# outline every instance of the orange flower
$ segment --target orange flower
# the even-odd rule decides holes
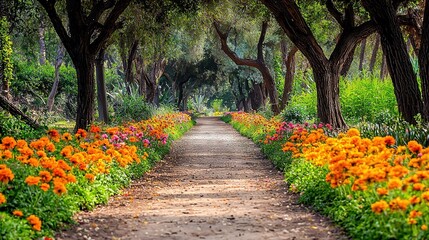
[[[85,173],[85,178],[86,178],[91,182],[93,182],[95,180],[95,176],[93,174],[89,173],[87,173],[86,175]]]
[[[68,141],[72,140],[73,138],[71,134],[69,133],[65,133],[62,135],[62,139]]]
[[[360,136],[360,134],[359,130],[355,128],[352,128],[347,131],[347,136],[351,137],[356,136]]]
[[[426,231],[428,228],[428,226],[424,224],[421,226],[421,230]]]
[[[376,202],[371,205],[371,208],[374,213],[379,214],[389,208],[389,205],[383,200],[379,200],[381,201]]]
[[[50,129],[49,131],[48,129],[48,135],[52,137],[53,138],[58,138],[60,135],[58,131],[54,129]]]
[[[18,210],[14,210],[12,214],[15,216],[20,217],[24,216],[23,215],[22,211]]]
[[[1,192],[0,195],[0,205],[6,203],[6,198]]]
[[[409,199],[411,204],[414,205],[415,205],[421,202],[420,198],[416,196],[413,196]]]
[[[410,203],[410,201],[405,199],[401,199],[398,197],[389,202],[390,209],[395,210],[406,210],[408,206]]]
[[[100,127],[93,125],[90,127],[90,132],[93,133],[99,133],[101,131]]]
[[[67,174],[66,178],[68,182],[73,183],[75,183],[77,181],[75,176],[72,174]]]
[[[389,180],[388,185],[388,189],[390,189],[401,188],[403,184],[402,185],[402,181],[398,178],[393,178]]]
[[[409,218],[416,218],[421,216],[424,214],[421,212],[416,210],[412,210],[409,215]]]
[[[29,186],[34,185],[38,185],[40,181],[41,178],[39,177],[32,176],[28,176],[25,180],[25,181]]]
[[[30,215],[27,219],[30,224],[31,224],[33,229],[37,231],[40,231],[41,229],[42,222],[41,221],[38,217],[34,215]]]
[[[413,184],[413,190],[417,191],[421,191],[425,189],[425,185],[421,183],[417,183]]]
[[[45,192],[49,190],[50,189],[50,185],[46,183],[42,183],[40,186],[41,190],[45,191]]]
[[[80,138],[80,137],[85,138],[87,136],[87,132],[83,129],[78,129],[78,130],[75,135],[75,137]]]
[[[53,176],[64,177],[66,176],[66,174],[64,170],[58,167],[54,169],[53,172]]]
[[[420,145],[417,141],[413,140],[411,141],[409,141],[407,145],[408,149],[413,153],[419,153],[422,149],[423,148],[422,145]]]
[[[5,149],[8,150],[13,149],[16,145],[17,144],[14,138],[12,137],[7,136],[2,139],[2,143]]]
[[[63,160],[59,160],[58,163],[58,167],[59,167],[64,170],[66,171],[70,171],[71,169],[71,167]]]
[[[384,188],[379,188],[376,190],[379,195],[382,196],[387,195],[388,194],[388,190]]]
[[[55,145],[51,142],[46,145],[46,150],[50,152],[54,152],[56,150]]]
[[[429,191],[425,191],[427,192],[422,193],[421,197],[426,201],[429,201]]]
[[[7,159],[11,159],[13,157],[13,153],[9,150],[5,150],[3,153],[4,157]]]
[[[27,142],[24,140],[17,140],[17,147],[19,148],[23,148],[28,146]]]
[[[395,138],[394,138],[391,136],[387,136],[385,137],[384,138],[384,144],[385,142],[386,146],[390,146],[394,145],[396,141]]]
[[[55,194],[60,195],[61,195],[67,192],[67,190],[64,184],[60,181],[54,181],[54,190],[53,190]]]
[[[47,183],[51,181],[52,179],[52,177],[49,171],[40,171],[39,175],[41,178],[42,182]]]
[[[0,164],[0,182],[2,182],[6,184],[14,179],[14,175],[10,168],[9,168],[4,164]]]
[[[408,224],[413,225],[417,223],[417,221],[413,218],[408,218]]]

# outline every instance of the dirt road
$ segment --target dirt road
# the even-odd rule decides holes
[[[258,147],[246,138],[241,136],[230,126],[222,122],[217,118],[199,118],[196,126],[181,139],[174,143],[172,151],[156,168],[135,183],[121,195],[112,198],[108,205],[98,207],[93,211],[80,213],[76,217],[79,224],[66,231],[57,234],[56,239],[265,239],[348,239],[344,234],[325,218],[298,204],[296,195],[287,192],[287,187],[283,180],[282,174],[277,171],[269,161],[262,156]]]

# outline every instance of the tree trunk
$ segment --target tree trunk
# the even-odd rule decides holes
[[[389,72],[393,82],[395,95],[397,100],[399,111],[403,118],[408,122],[412,124],[416,124],[415,116],[422,113],[423,105],[419,88],[415,74],[407,51],[406,50],[406,46],[400,27],[399,23],[396,17],[396,10],[391,1],[385,0],[361,0],[364,7],[369,13],[372,19],[378,26],[378,31],[381,37],[381,43],[383,51],[386,56],[386,60]]]
[[[383,53],[382,58],[382,60],[380,68],[380,78],[381,80],[385,80],[386,77],[388,73],[386,59],[386,57]]]
[[[377,59],[377,56],[379,48],[380,42],[380,38],[379,34],[376,34],[376,38],[374,46],[371,57],[370,61],[369,70],[372,74],[373,73],[375,64]]]
[[[286,67],[286,71],[284,85],[283,95],[281,101],[281,109],[284,109],[287,105],[288,101],[289,101],[292,90],[295,72],[295,66],[296,68],[295,60],[295,56],[298,49],[297,47],[293,46],[287,54],[285,59],[283,60]]]
[[[423,114],[426,121],[429,121],[429,58],[429,1],[425,0],[424,17],[423,19],[421,41],[418,55],[419,67],[419,72],[421,80],[423,97],[423,101],[424,105]]]
[[[360,60],[359,63],[359,71],[362,72],[363,70],[363,68],[365,56],[366,43],[366,39],[363,39],[361,42]]]
[[[146,96],[146,82],[143,59],[141,55],[139,55],[136,59],[135,63],[136,67],[136,73],[138,81],[139,89],[139,95],[142,96]]]
[[[105,50],[106,49],[102,48],[99,53],[96,59],[95,65],[96,71],[97,93],[97,100],[98,112],[99,116],[98,119],[100,122],[109,123],[108,112],[107,99],[106,92],[105,79],[104,70],[105,54]]]
[[[38,31],[39,43],[39,61],[40,65],[45,65],[46,63],[46,51],[45,36],[45,25],[43,19],[41,19]]]
[[[326,66],[319,68],[313,68],[317,91],[317,109],[318,115],[320,122],[333,124],[331,125],[335,126],[339,126],[343,127],[347,126],[342,116],[341,111],[339,95],[339,81],[340,75],[338,71],[334,67]]]
[[[55,65],[55,73],[53,86],[50,93],[48,97],[47,106],[48,113],[49,112],[51,112],[53,108],[54,103],[56,94],[57,94],[57,91],[60,80],[59,74],[61,65],[62,65],[64,56],[65,50],[64,46],[61,44],[59,44],[57,51],[57,55]]]
[[[251,102],[252,109],[257,111],[258,110],[262,107],[264,102],[263,102],[262,83],[259,83],[253,82],[253,86],[251,91],[249,94]]]
[[[27,124],[32,127],[32,128],[37,129],[41,127],[37,122],[26,115],[9,101],[8,99],[1,95],[0,96],[0,107],[4,109],[17,118],[22,120]]]
[[[95,95],[95,88],[94,69],[95,57],[91,55],[87,54],[81,54],[74,63],[76,69],[78,82],[77,109],[75,132],[79,129],[87,129],[92,122],[93,118],[94,105]]]
[[[135,40],[133,43],[128,55],[125,68],[125,81],[127,88],[128,93],[130,94],[131,92],[130,86],[132,83],[134,79],[133,72],[133,63],[136,55],[139,42],[138,40]]]

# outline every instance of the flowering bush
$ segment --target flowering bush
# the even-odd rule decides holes
[[[271,123],[257,115],[241,113],[231,113],[231,124],[246,134],[245,129],[261,129],[259,139],[262,149],[272,148],[268,154],[268,158],[278,161],[286,162],[285,177],[292,191],[300,192],[302,202],[313,205],[317,209],[327,214],[347,229],[352,237],[358,239],[427,239],[429,235],[428,229],[429,217],[429,150],[416,141],[412,140],[405,145],[398,145],[395,138],[391,136],[377,137],[371,139],[361,137],[359,130],[353,128],[344,133],[335,133],[329,126],[323,125],[312,127],[279,122]],[[252,136],[255,140],[259,138]]]
[[[117,192],[123,187],[130,183],[131,179],[141,176],[147,170],[168,151],[171,140],[177,138],[192,126],[192,121],[188,115],[180,113],[160,115],[144,121],[125,124],[121,126],[102,129],[97,126],[91,126],[89,132],[79,129],[76,134],[61,133],[54,129],[48,130],[47,135],[33,141],[17,140],[12,137],[5,137],[1,139],[0,150],[0,235],[7,239],[22,238],[26,239],[52,235],[52,230],[56,229],[63,223],[71,222],[72,215],[80,209],[91,209],[97,204],[106,202],[109,196]],[[21,233],[16,233],[16,229],[20,229]]]

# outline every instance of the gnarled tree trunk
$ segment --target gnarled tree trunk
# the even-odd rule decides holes
[[[97,93],[97,99],[98,113],[99,115],[98,120],[105,123],[109,123],[108,113],[107,100],[106,92],[105,79],[104,70],[105,54],[105,50],[103,47],[98,54],[95,65],[96,71]]]
[[[65,51],[64,46],[61,44],[59,44],[57,51],[57,55],[55,65],[55,73],[53,86],[49,95],[48,98],[47,104],[47,108],[48,112],[52,111],[55,99],[55,97],[57,93],[58,87],[60,80],[59,74],[61,65],[62,65]]]

